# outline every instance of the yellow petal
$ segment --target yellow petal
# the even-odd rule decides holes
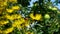
[[[4,2],[4,6],[7,6],[7,2]]]
[[[9,15],[5,15],[6,18],[10,20],[14,20],[14,18],[13,17]]]
[[[15,19],[17,19],[21,18],[21,15],[20,14],[15,14],[11,16]]]
[[[14,27],[16,27],[23,23],[21,20],[15,20],[13,24],[11,25]]]
[[[20,31],[21,26],[19,25],[17,27]]]
[[[35,16],[34,18],[33,13],[31,13],[30,16],[32,19],[35,19]]]
[[[12,13],[13,11],[13,9],[7,9],[6,8],[7,12]]]
[[[36,19],[37,20],[41,20],[42,16],[41,14],[36,14],[35,20]]]
[[[18,6],[12,6],[12,9],[15,10],[19,10],[21,8]]]
[[[41,20],[42,16],[41,14],[37,14],[34,16],[32,12],[30,15],[31,18],[37,20]]]
[[[3,25],[9,23],[9,21],[6,21],[2,20],[1,22],[0,20],[0,25]]]
[[[11,32],[15,29],[12,27],[10,28],[9,28],[3,31],[3,33],[7,33],[6,34]]]

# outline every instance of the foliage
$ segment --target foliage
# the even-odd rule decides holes
[[[60,16],[60,13],[58,8],[54,6],[52,2],[50,1],[52,0],[39,0],[35,2],[34,2],[32,7],[29,7],[30,3],[31,0],[3,0],[5,1],[1,0],[0,1],[0,34],[60,34],[60,18],[59,20]],[[58,0],[56,0],[56,1],[57,1]]]

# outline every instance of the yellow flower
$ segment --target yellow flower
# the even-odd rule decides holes
[[[1,22],[0,20],[0,25],[3,25],[9,23],[9,21],[2,20]]]
[[[24,18],[21,18],[20,20],[21,22],[25,22]]]
[[[10,20],[19,19],[21,18],[21,15],[19,14],[15,14],[11,15],[5,15],[6,18]]]
[[[17,0],[9,0],[9,2],[16,3],[17,3]]]
[[[10,20],[14,20],[14,17],[11,16],[7,14],[6,16],[5,14],[5,18],[9,19]]]
[[[13,27],[17,27],[21,25],[24,21],[25,20],[15,20],[13,24],[12,25]]]
[[[42,16],[41,14],[37,14],[34,16],[32,12],[30,15],[31,18],[37,20],[41,20]]]
[[[2,3],[5,5],[3,6],[7,6],[7,2]]]
[[[2,1],[4,0],[0,0],[2,2],[6,1],[4,2],[8,1],[6,0]]]
[[[4,33],[1,31],[0,29],[0,33]]]
[[[20,25],[25,22],[23,18],[22,18],[18,20],[16,20],[14,21],[12,25],[12,26],[18,28],[19,30],[22,26]]]
[[[17,19],[21,18],[21,15],[20,14],[15,14],[11,16],[15,19]]]
[[[15,27],[20,30],[22,28],[19,24],[18,26]]]
[[[5,30],[2,30],[4,31],[2,32],[7,34],[13,31],[14,29],[14,27],[10,27],[12,28],[9,28]]]
[[[11,25],[14,27],[16,27],[20,25],[21,24],[20,20],[15,20],[13,24]]]
[[[2,7],[3,6],[3,2],[0,2],[0,6]]]
[[[11,13],[15,10],[11,9],[7,9],[5,10],[9,13]]]
[[[18,6],[12,6],[12,9],[15,10],[19,10],[21,8]]]
[[[7,6],[7,0],[2,1],[4,0],[0,1],[0,6]]]

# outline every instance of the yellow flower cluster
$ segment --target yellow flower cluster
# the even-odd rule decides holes
[[[13,27],[17,27],[24,22],[23,18],[22,20],[15,20],[13,24],[12,25]]]
[[[7,34],[13,31],[14,29],[14,27],[12,27],[7,29],[1,32],[3,32],[3,33]]]
[[[25,23],[25,20],[22,18],[20,20],[16,20],[12,23],[12,27],[11,28],[7,28],[6,30],[3,30],[3,31],[0,30],[0,33],[4,33],[4,34],[7,34],[13,31],[15,27],[17,28],[20,29],[22,26],[21,25],[22,23]],[[3,21],[1,22],[2,24],[6,24],[7,22],[3,23]],[[10,23],[8,22],[8,23]]]
[[[42,16],[41,14],[37,14],[34,16],[32,12],[30,15],[30,16],[32,19],[37,20],[41,20]]]
[[[10,22],[7,20],[1,20],[0,22],[0,26],[5,25]]]
[[[12,9],[15,10],[19,10],[21,8],[18,6],[12,6]]]
[[[7,14],[5,14],[3,16],[0,16],[8,20],[2,20],[0,21],[0,27],[2,25],[3,26],[3,25],[6,25],[7,23],[9,23],[8,19],[11,20],[14,22],[12,23],[12,27],[8,28],[4,30],[0,30],[0,33],[7,34],[13,31],[15,27],[18,28],[18,29],[21,28],[22,26],[21,26],[22,23],[25,23],[25,21],[24,18],[22,18],[22,16],[20,14],[15,14],[15,13],[14,14],[11,14],[12,13],[16,10],[17,11],[21,9],[17,4],[16,6],[11,6],[11,8],[5,8],[8,7],[8,4],[10,1],[11,3],[17,3],[17,0],[4,0],[4,1],[3,0],[0,0],[0,5],[1,7],[0,7],[0,11],[2,13],[2,10],[3,12],[6,12]],[[4,9],[5,11],[3,11]],[[8,13],[10,13],[8,14]],[[10,15],[11,14],[11,15]],[[27,24],[27,23],[26,23]]]
[[[24,21],[26,20],[24,18],[20,18],[22,19],[17,20],[16,19],[12,25],[13,27],[17,27],[19,29],[25,26],[27,26],[28,23]]]
[[[4,30],[0,30],[0,34],[8,34],[14,30],[14,27],[10,27],[10,28]]]
[[[5,19],[6,18],[10,20],[20,19],[21,17],[21,15],[20,14],[16,14],[10,15],[6,14],[8,15],[5,15]]]
[[[6,10],[8,13],[12,13],[13,11],[13,9],[6,9]]]
[[[11,6],[11,8],[6,8],[9,2],[13,3],[17,3],[17,0],[6,0],[4,1],[0,0],[1,1],[0,4],[1,8],[0,6],[0,11],[4,9],[6,10],[2,12],[6,12],[8,14],[3,14],[5,15],[3,17],[8,20],[4,20],[0,21],[0,25],[7,25],[5,24],[9,23],[8,19],[12,21],[13,23],[12,22],[12,27],[6,29],[2,31],[0,29],[0,33],[8,34],[9,33],[13,31],[15,27],[19,29],[25,26],[27,26],[25,27],[29,26],[30,22],[29,20],[25,20],[21,15],[22,14],[14,14],[16,13],[12,14],[15,10],[17,11],[21,9],[21,7],[17,5],[15,6]],[[31,17],[29,18],[32,18],[34,20],[41,20],[42,19],[42,15],[40,14],[35,14],[34,16],[32,12],[29,16]],[[34,34],[29,32],[28,32],[25,34]],[[3,7],[5,8],[2,8]],[[21,24],[22,24],[22,25],[21,26]]]
[[[7,9],[6,7],[6,11],[9,13],[11,13],[15,10],[20,10],[20,7],[18,6],[12,6],[12,8],[11,9]]]
[[[2,1],[4,0],[0,0],[0,6],[7,6],[7,0]]]
[[[7,5],[7,0],[0,0],[0,15],[1,13],[5,8]]]

